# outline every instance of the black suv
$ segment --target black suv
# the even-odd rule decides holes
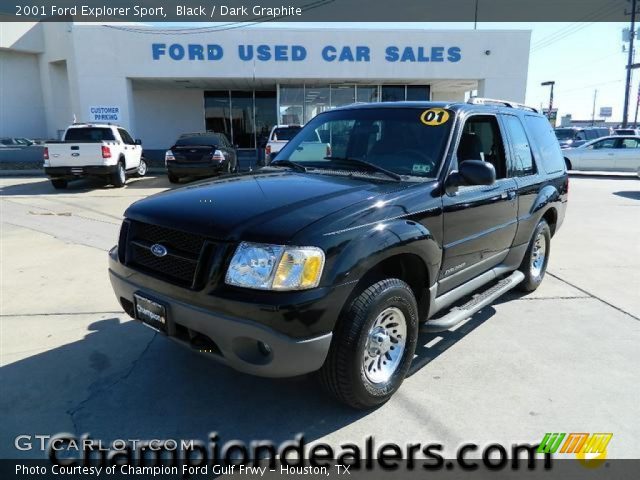
[[[553,236],[563,222],[568,194],[568,178],[560,148],[548,120],[530,108],[508,102],[473,98],[467,103],[410,102],[355,105],[328,111],[315,117],[285,146],[270,165],[254,172],[230,176],[167,192],[136,202],[127,209],[117,246],[110,251],[110,278],[118,300],[129,315],[243,372],[270,377],[292,376],[317,371],[328,391],[347,404],[363,409],[383,403],[398,389],[412,361],[420,324],[433,331],[451,328],[515,286],[527,292],[536,289],[544,277]],[[316,134],[331,141],[331,155],[323,158],[324,149],[315,149],[317,158],[312,158],[303,140]],[[462,306],[465,297],[479,290],[484,290]]]
[[[236,149],[231,144],[224,133],[205,132],[201,133],[194,133],[182,134],[175,143],[165,154],[165,163],[170,183],[178,183],[182,177],[202,177],[211,176],[222,173],[233,173],[238,171],[238,161]]]

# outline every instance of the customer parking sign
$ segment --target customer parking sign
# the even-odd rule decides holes
[[[93,122],[118,122],[120,119],[119,115],[120,111],[120,106],[91,106],[89,110],[89,120]]]

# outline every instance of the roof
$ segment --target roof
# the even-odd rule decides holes
[[[440,108],[458,111],[463,111],[474,110],[472,111],[484,110],[494,112],[498,110],[513,112],[514,111],[526,111],[540,115],[539,112],[534,108],[514,102],[502,100],[486,99],[476,97],[472,97],[466,102],[403,101],[393,102],[361,103],[355,103],[333,109],[336,110],[361,109],[378,108]]]

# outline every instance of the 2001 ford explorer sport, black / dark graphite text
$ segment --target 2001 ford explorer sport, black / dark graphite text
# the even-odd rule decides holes
[[[544,277],[552,238],[564,219],[569,182],[559,144],[547,119],[528,107],[502,101],[472,98],[468,103],[400,103],[353,105],[317,115],[281,150],[270,165],[257,171],[196,184],[140,200],[127,209],[117,246],[110,251],[110,277],[115,293],[126,313],[240,371],[262,376],[283,377],[318,371],[322,383],[337,399],[360,409],[384,403],[399,388],[413,358],[420,323],[432,331],[450,328],[516,286],[527,292],[536,289]],[[308,158],[307,138],[330,145],[330,157]],[[480,289],[484,289],[470,301],[447,312],[447,307]]]

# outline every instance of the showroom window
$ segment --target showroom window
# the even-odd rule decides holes
[[[355,102],[355,85],[331,85],[331,95],[330,97],[331,107],[337,107],[352,104]]]
[[[405,99],[406,88],[405,85],[383,85],[381,89],[382,94],[381,99],[382,102],[399,101],[404,101]]]
[[[362,102],[369,103],[378,101],[378,93],[379,87],[376,85],[367,86],[363,86],[357,85],[357,102]]]
[[[282,86],[280,89],[279,107],[280,119],[280,124],[290,125],[291,124],[302,124],[304,119],[303,115],[304,103],[304,86]]]
[[[430,87],[427,85],[408,85],[406,92],[406,101],[430,101]]]
[[[310,119],[323,112],[331,108],[330,99],[330,90],[328,86],[322,87],[305,87],[304,118],[304,123],[307,123]]]

